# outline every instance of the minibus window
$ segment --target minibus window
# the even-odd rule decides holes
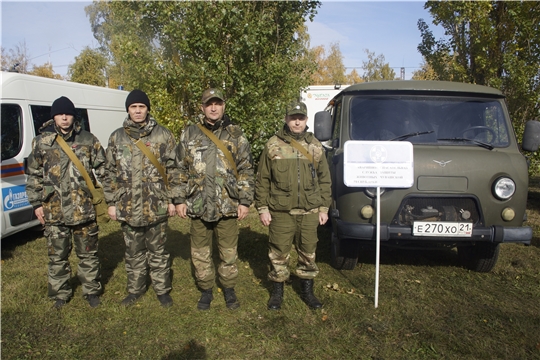
[[[1,161],[15,157],[20,151],[22,146],[21,136],[22,132],[22,115],[21,108],[15,104],[0,104],[1,112]]]
[[[47,121],[51,119],[50,113],[51,109],[51,106],[44,106],[32,105],[31,108],[34,126],[35,134],[39,136],[39,130],[43,124]],[[90,131],[88,115],[87,109],[76,108],[76,120],[80,121],[81,125],[84,130]]]

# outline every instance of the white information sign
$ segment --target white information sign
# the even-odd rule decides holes
[[[395,141],[347,141],[344,145],[344,182],[347,187],[376,187],[377,191],[376,214],[377,214],[376,233],[376,264],[374,304],[376,309],[378,305],[379,274],[380,262],[380,188],[410,188],[414,183],[414,169],[413,146],[411,142]]]
[[[414,182],[413,146],[411,142],[395,141],[347,141],[344,145],[344,182],[347,187],[375,187],[398,188],[408,188],[412,186]]]

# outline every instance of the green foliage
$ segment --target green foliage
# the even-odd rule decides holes
[[[254,156],[257,159],[267,139],[281,126],[286,104],[299,96],[299,90],[309,84],[309,77],[315,66],[307,55],[306,37],[302,30],[307,17],[312,18],[319,3],[315,1],[262,2],[96,2],[87,8],[95,36],[111,60],[110,75],[122,78],[118,81],[127,89],[140,88],[149,94],[156,119],[173,130],[178,137],[180,130],[200,112],[200,96],[207,87],[218,87],[223,89],[227,100],[227,112],[233,121],[241,125],[252,145]]]
[[[107,78],[106,80],[107,59],[102,53],[97,50],[92,49],[86,46],[79,55],[75,58],[75,62],[68,67],[68,75],[71,81],[86,84],[98,86],[106,86]]]
[[[28,72],[28,74],[38,76],[55,79],[62,79],[61,75],[54,72],[52,64],[49,62],[39,66],[34,65],[32,71]]]
[[[368,57],[368,61],[364,61],[363,66],[364,72],[362,77],[363,81],[373,81],[392,80],[396,80],[396,75],[394,70],[390,67],[388,63],[385,63],[385,58],[382,54],[378,56],[366,49],[365,50],[366,54]]]
[[[440,25],[444,28],[447,39],[436,40],[428,26],[422,19],[417,23],[423,40],[418,49],[436,75],[438,79],[487,85],[500,89],[507,97],[510,115],[513,120],[518,139],[522,137],[525,121],[540,118],[540,2],[509,2],[505,1],[453,2],[428,1],[425,6],[433,17],[433,25]],[[539,156],[535,155],[531,169],[538,169]]]

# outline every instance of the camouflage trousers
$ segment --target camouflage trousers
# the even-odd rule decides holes
[[[146,282],[149,271],[152,285],[156,294],[161,295],[170,292],[171,288],[171,261],[169,252],[165,248],[166,239],[167,220],[154,225],[139,227],[133,227],[122,221],[122,228],[126,247],[125,254],[125,266],[127,274],[127,291],[131,294],[143,294],[146,290]]]
[[[286,212],[277,212],[271,211],[272,220],[269,226],[269,257],[271,264],[271,270],[268,275],[268,279],[275,282],[283,282],[289,279],[290,275],[290,251],[291,253],[293,242],[298,255],[297,265],[295,271],[296,276],[302,279],[312,279],[316,277],[319,272],[318,266],[315,264],[317,241],[318,243],[317,230],[319,222],[319,213],[310,213],[303,215],[291,215]]]
[[[71,267],[68,259],[72,249],[72,237],[76,254],[79,259],[79,263],[77,269],[77,276],[82,286],[82,291],[83,297],[90,295],[98,295],[102,293],[100,261],[97,255],[98,249],[98,227],[95,221],[75,226],[55,225],[46,225],[44,233],[47,239],[49,263],[48,264],[48,296],[53,299],[69,300],[72,296],[72,290],[70,282],[71,274]]]
[[[219,281],[224,288],[233,288],[236,284],[238,273],[238,268],[236,262],[237,258],[238,230],[237,218],[223,218],[215,222],[209,222],[199,219],[191,219],[191,226],[190,230],[191,238],[191,255],[197,286],[202,290],[206,290],[215,286],[215,274],[214,265],[212,257],[213,242],[213,236],[215,235],[221,261],[217,270],[219,275]]]

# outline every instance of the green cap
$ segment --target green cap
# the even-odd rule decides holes
[[[307,107],[304,102],[297,101],[292,103],[287,106],[286,115],[288,116],[297,114],[301,114],[305,116],[307,116]]]
[[[216,98],[222,101],[225,101],[225,99],[222,91],[218,89],[214,88],[210,88],[210,89],[205,90],[202,95],[202,104],[206,104],[210,99]]]

